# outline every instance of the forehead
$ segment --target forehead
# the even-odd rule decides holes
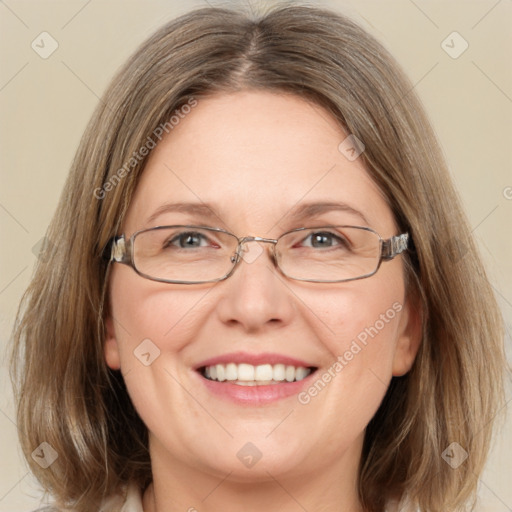
[[[329,113],[321,107],[293,95],[268,92],[246,91],[198,99],[197,106],[184,116],[152,151],[132,200],[124,227],[126,234],[150,225],[162,224],[172,213],[157,219],[153,213],[165,204],[184,203],[206,204],[217,216],[219,223],[230,229],[263,233],[294,222],[293,215],[307,205],[319,203],[338,203],[350,207],[338,209],[337,215],[345,215],[348,222],[362,225],[361,218],[348,216],[350,208],[360,211],[370,226],[384,234],[394,230],[393,218],[385,200],[365,169],[361,158],[351,159],[338,147],[348,136]]]

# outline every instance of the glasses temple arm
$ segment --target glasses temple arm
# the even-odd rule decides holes
[[[408,248],[408,243],[409,237],[408,233],[405,233],[391,237],[387,240],[382,240],[382,249],[381,256],[383,260],[389,260],[393,259],[396,255],[400,254]]]
[[[129,249],[128,245],[125,240],[124,235],[112,238],[111,248],[110,261],[115,261],[121,263],[129,263],[130,259]]]

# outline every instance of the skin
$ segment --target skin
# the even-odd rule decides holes
[[[110,285],[111,312],[106,320],[105,358],[111,369],[121,369],[135,407],[148,428],[154,481],[143,496],[144,512],[191,511],[265,511],[296,512],[305,510],[357,512],[362,510],[357,493],[357,474],[365,428],[380,404],[392,377],[405,374],[411,367],[420,341],[419,313],[407,301],[401,256],[382,264],[375,276],[350,282],[324,284],[299,282],[284,278],[273,266],[267,247],[252,263],[242,262],[230,279],[217,283],[188,286],[159,283],[140,277],[127,265],[113,264]],[[153,150],[122,226],[126,236],[145,227],[168,224],[206,224],[227,229],[239,236],[253,235],[274,238],[306,223],[368,225],[385,238],[398,234],[392,213],[359,158],[350,162],[337,148],[347,136],[326,111],[295,96],[268,92],[245,91],[199,99],[197,106]],[[322,375],[366,327],[373,325],[396,302],[403,307],[306,406],[298,402],[297,395],[263,406],[241,406],[209,393],[192,367],[208,358],[235,351],[274,352],[314,362]],[[343,202],[363,213],[369,224],[353,213],[336,211],[298,222],[292,210],[304,203]],[[178,212],[166,213],[148,223],[147,219],[161,205],[168,202],[209,203],[218,218]],[[132,352],[147,337],[160,349],[160,356],[144,367]],[[238,451],[249,441],[263,454],[258,463],[249,469],[237,458]]]

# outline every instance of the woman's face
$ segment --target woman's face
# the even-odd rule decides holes
[[[147,280],[125,265],[113,264],[110,285],[111,315],[107,318],[106,361],[112,369],[121,369],[132,401],[149,430],[152,460],[186,471],[192,469],[241,481],[313,474],[357,468],[365,428],[378,408],[392,376],[405,374],[412,365],[419,340],[416,316],[406,301],[402,257],[383,263],[377,273],[369,278],[341,283],[310,283],[287,279],[273,266],[269,244],[252,244],[234,273],[229,279],[212,284],[178,285]],[[127,238],[140,229],[161,225],[203,225],[227,229],[236,235],[275,238],[294,228],[333,225],[370,226],[385,239],[398,234],[392,213],[355,152],[347,148],[346,135],[326,111],[295,96],[247,91],[202,99],[152,151],[122,228]],[[315,371],[299,381],[254,386],[208,380],[198,369],[218,363],[236,365],[266,366],[277,379],[286,372],[295,379],[302,376],[286,366],[316,367]]]

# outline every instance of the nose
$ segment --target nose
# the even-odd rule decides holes
[[[271,253],[272,245],[252,240],[242,244],[241,259],[235,272],[225,281],[221,282],[218,286],[222,288],[222,296],[219,301],[217,307],[218,316],[223,323],[239,327],[246,332],[253,332],[287,325],[293,317],[294,309],[293,294],[290,290],[285,279],[275,266]]]

